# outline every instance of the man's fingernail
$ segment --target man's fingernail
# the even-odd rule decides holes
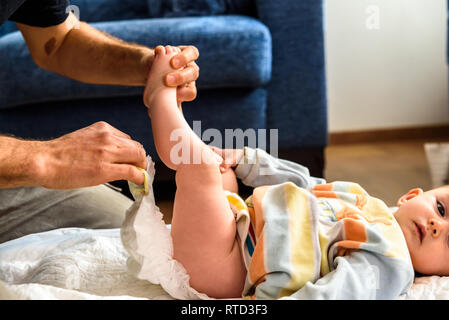
[[[173,58],[173,62],[172,62],[174,67],[177,68],[181,67],[181,62],[180,58],[175,57]]]
[[[172,75],[167,75],[166,80],[168,85],[169,84],[175,84],[175,77]]]

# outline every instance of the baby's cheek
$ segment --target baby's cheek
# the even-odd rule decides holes
[[[410,253],[411,258],[413,267],[415,271],[419,272],[424,274],[427,273],[427,266],[425,263],[425,259],[418,253],[412,250]]]
[[[414,250],[411,250],[410,255],[412,259],[413,268],[420,273],[427,275],[438,275],[442,270],[447,269],[449,265],[444,258],[444,254],[442,251],[441,245],[436,242],[435,243],[424,245]]]

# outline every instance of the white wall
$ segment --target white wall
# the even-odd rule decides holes
[[[448,82],[446,56],[447,9],[446,0],[326,0],[326,55],[329,127],[330,132],[420,126],[449,123]]]

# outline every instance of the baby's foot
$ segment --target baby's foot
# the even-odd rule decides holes
[[[146,87],[144,93],[144,102],[147,107],[151,106],[156,96],[163,93],[166,94],[172,90],[176,96],[176,87],[169,87],[165,85],[164,81],[165,75],[176,70],[171,67],[170,62],[171,58],[182,51],[178,48],[170,46],[159,46],[155,48],[155,54],[153,62],[149,73]]]

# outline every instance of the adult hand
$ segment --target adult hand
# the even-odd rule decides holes
[[[165,84],[168,86],[177,86],[177,97],[178,105],[185,101],[193,101],[196,97],[197,93],[195,81],[199,78],[199,68],[195,61],[199,56],[199,52],[197,48],[193,46],[177,46],[182,51],[173,57],[170,62],[172,67],[175,69],[183,69],[167,74],[165,78]]]
[[[131,137],[105,122],[97,122],[87,127],[65,135],[54,140],[42,141],[37,149],[36,174],[36,180],[37,184],[47,188],[56,189],[69,189],[97,185],[116,180],[128,180],[138,185],[143,185],[145,176],[136,167],[147,168],[146,154],[141,144],[131,139]]]
[[[182,51],[170,60],[171,67],[177,70],[167,74],[164,79],[164,83],[168,86],[173,87],[177,87],[177,99],[178,105],[186,101],[192,101],[196,98],[197,92],[195,81],[196,81],[199,75],[199,68],[195,61],[199,56],[199,52],[197,48],[193,46],[177,46]],[[144,101],[148,101],[147,97],[150,92],[146,89],[144,92]]]

